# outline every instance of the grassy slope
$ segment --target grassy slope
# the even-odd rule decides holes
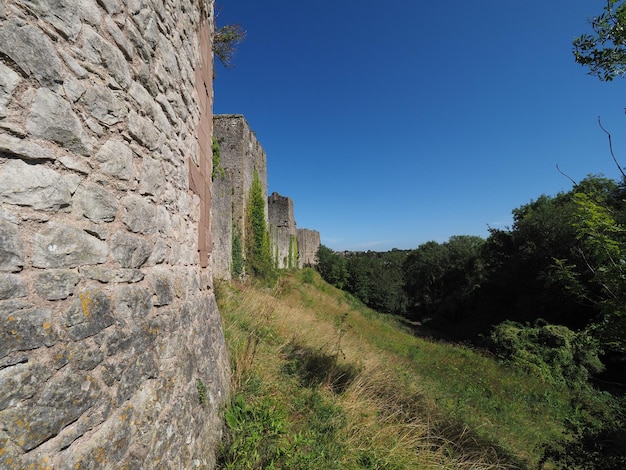
[[[218,303],[222,314],[233,370],[233,403],[227,411],[228,434],[222,455],[222,466],[228,468],[398,468],[434,469],[439,468],[527,468],[536,466],[541,454],[541,446],[560,437],[563,419],[569,411],[569,392],[543,383],[534,377],[509,369],[491,358],[461,346],[417,338],[391,317],[371,311],[350,296],[328,285],[312,270],[284,274],[274,289],[264,289],[247,284],[223,283],[217,286]]]

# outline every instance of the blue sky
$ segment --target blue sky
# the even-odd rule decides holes
[[[247,40],[239,46],[233,69],[216,68],[214,113],[243,113],[267,153],[269,191],[293,198],[297,227],[319,230],[324,245],[336,250],[369,250],[412,249],[429,240],[443,242],[453,235],[488,235],[488,227],[503,228],[511,224],[511,210],[542,195],[570,190],[571,182],[556,171],[555,164],[577,181],[592,173],[617,178],[619,174],[611,158],[606,136],[598,126],[597,117],[613,135],[615,154],[626,166],[626,83],[623,78],[605,84],[573,61],[571,39],[589,30],[587,18],[602,12],[603,1],[575,0],[508,2],[490,0],[441,2],[408,0],[358,1],[217,0],[217,25],[237,23],[247,31]]]

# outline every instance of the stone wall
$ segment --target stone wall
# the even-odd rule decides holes
[[[216,176],[213,182],[212,228],[213,240],[213,255],[212,259],[214,276],[224,279],[230,279],[231,275],[233,229],[238,231],[243,246],[245,246],[245,218],[250,190],[255,173],[258,174],[263,190],[263,198],[267,201],[267,177],[266,154],[243,115],[215,115],[213,120],[214,124],[214,134],[220,147],[222,172]],[[265,212],[267,220],[268,209],[266,205]]]
[[[317,252],[321,243],[320,239],[320,235],[318,231],[307,229],[297,229],[298,251],[298,264],[300,268],[307,266],[314,266],[317,264],[316,257]]]
[[[210,208],[212,72],[212,1],[184,0],[0,0],[0,468],[209,468],[214,465],[216,444],[221,432],[220,410],[228,391],[228,362],[209,269],[211,238]]]
[[[289,198],[273,192],[268,199],[268,212],[270,239],[272,246],[272,250],[276,266],[280,269],[290,269],[298,266],[297,235],[296,224],[294,216],[294,210],[293,201]]]

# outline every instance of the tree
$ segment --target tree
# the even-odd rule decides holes
[[[346,284],[348,276],[345,259],[326,246],[320,245],[316,254],[316,268],[324,280],[337,288],[342,289]]]
[[[607,0],[602,14],[589,20],[594,34],[584,34],[573,40],[575,61],[589,68],[589,73],[604,81],[610,81],[617,77],[623,77],[626,72],[626,0]]]

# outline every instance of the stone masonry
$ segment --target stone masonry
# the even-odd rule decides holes
[[[245,219],[250,189],[256,172],[262,184],[264,200],[267,200],[267,177],[266,154],[243,115],[233,115],[215,115],[213,119],[214,125],[214,134],[220,146],[223,174],[216,176],[213,182],[213,200],[211,217],[212,223],[213,249],[212,263],[214,276],[224,279],[230,279],[231,275],[233,230],[237,231],[241,239],[242,246],[245,246]],[[267,223],[267,205],[265,211]]]
[[[315,265],[315,255],[320,244],[319,232],[303,229],[302,233],[296,226],[293,201],[289,198],[275,192],[267,198],[267,169],[266,154],[244,116],[236,114],[214,116],[214,134],[220,147],[221,159],[220,164],[222,171],[217,173],[212,185],[213,190],[212,211],[211,216],[213,244],[212,264],[214,276],[224,279],[231,279],[232,253],[234,230],[239,233],[242,248],[245,242],[245,219],[250,190],[255,172],[260,179],[267,204],[265,211],[274,262],[279,269],[299,268]],[[300,236],[303,244],[300,248]]]
[[[301,269],[306,266],[314,266],[317,264],[316,255],[321,243],[320,238],[320,233],[316,230],[304,229],[297,229],[298,251],[298,265]]]
[[[229,368],[221,324],[212,287],[211,256],[211,142],[213,1],[207,0],[0,0],[0,469],[103,469],[212,468],[222,427],[221,410],[228,394]]]
[[[298,258],[297,235],[296,222],[294,216],[294,208],[293,201],[289,198],[274,192],[268,197],[268,212],[270,237],[275,264],[280,269],[289,269],[298,267]]]

